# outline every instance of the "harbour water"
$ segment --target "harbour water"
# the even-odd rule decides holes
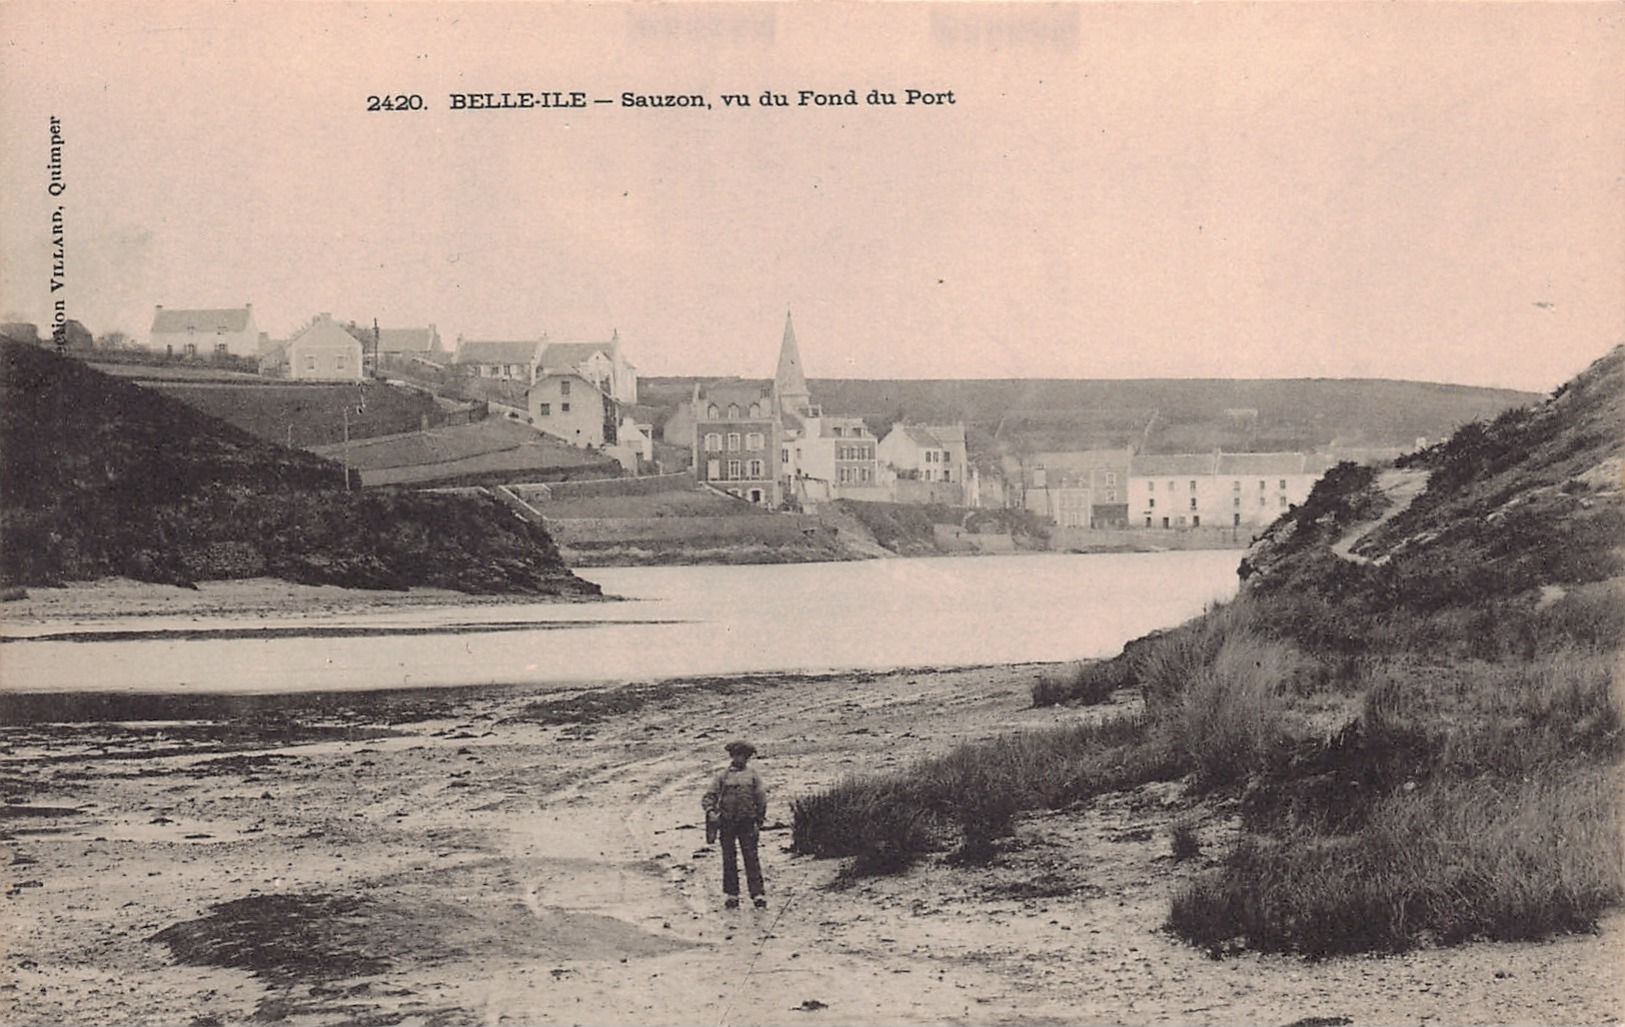
[[[1042,554],[783,565],[604,568],[580,572],[625,602],[462,606],[363,611],[324,619],[138,618],[97,624],[93,641],[53,638],[8,639],[1,653],[3,691],[254,692],[649,680],[700,675],[955,666],[1072,660],[1112,655],[1129,639],[1184,620],[1236,591],[1235,550],[1146,554]]]

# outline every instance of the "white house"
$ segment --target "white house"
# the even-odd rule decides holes
[[[357,381],[363,379],[363,351],[361,343],[344,327],[333,320],[330,314],[324,312],[289,338],[284,351],[288,377],[297,380]]]
[[[595,448],[616,444],[618,419],[614,401],[602,393],[592,381],[573,371],[541,374],[528,391],[529,418],[533,427],[576,446]]]
[[[941,425],[900,423],[894,425],[876,447],[878,459],[896,474],[897,501],[939,501],[962,505],[974,499],[978,491],[969,488],[968,452],[963,424]],[[909,482],[927,483],[931,488],[914,490],[905,485]],[[938,485],[951,486],[943,490]]]
[[[625,359],[618,331],[614,331],[608,342],[546,342],[545,338],[538,364],[538,373],[575,372],[592,382],[609,397],[624,407],[637,404],[638,384],[636,368]]]
[[[259,353],[260,333],[255,323],[251,303],[241,308],[186,309],[157,306],[147,344],[153,351],[175,356],[202,357],[227,354],[254,359]]]
[[[1306,499],[1323,468],[1322,462],[1298,452],[1248,453],[1213,453],[1203,454],[1137,455],[1130,461],[1128,522],[1133,526],[1168,529],[1210,527],[1261,528]]]

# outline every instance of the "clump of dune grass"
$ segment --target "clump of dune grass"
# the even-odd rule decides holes
[[[1195,821],[1188,817],[1181,817],[1173,822],[1170,828],[1170,853],[1177,860],[1183,861],[1200,857],[1202,850],[1201,840]]]
[[[1063,670],[1055,670],[1043,672],[1031,688],[1032,703],[1035,708],[1069,703],[1093,705],[1108,701],[1114,693],[1135,683],[1135,677],[1131,661],[1120,657],[1110,660],[1086,662]]]
[[[1241,945],[1263,951],[1288,951],[1316,957],[1368,951],[1395,952],[1433,943],[1448,944],[1477,939],[1524,940],[1593,928],[1602,912],[1622,901],[1621,779],[1617,769],[1581,765],[1534,780],[1478,779],[1437,781],[1411,790],[1397,790],[1377,803],[1361,828],[1348,834],[1278,840],[1254,837],[1241,842],[1218,871],[1187,886],[1173,901],[1167,926],[1183,937],[1217,951]]]
[[[905,869],[927,852],[950,849],[956,862],[984,862],[995,854],[995,842],[1011,833],[1020,810],[1061,807],[1101,793],[1180,776],[1183,771],[1163,747],[1148,738],[1148,719],[1142,715],[1125,715],[1077,725],[1016,733],[962,746],[900,772],[852,777],[793,803],[792,849],[802,854],[855,857],[852,871],[882,873]]]
[[[1178,689],[1169,681],[1147,690],[1147,707],[1168,737],[1168,746],[1194,771],[1197,788],[1208,789],[1236,782],[1271,764],[1293,743],[1297,733],[1289,704],[1294,679],[1305,662],[1300,653],[1290,647],[1245,631],[1231,634],[1214,646],[1209,639],[1201,639],[1202,660],[1180,672],[1187,676]],[[1172,673],[1172,659],[1160,673]]]

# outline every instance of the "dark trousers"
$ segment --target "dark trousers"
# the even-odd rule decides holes
[[[742,852],[746,872],[749,894],[754,898],[765,894],[758,853],[758,827],[754,821],[734,821],[724,820],[718,825],[723,857],[723,890],[726,895],[735,897],[739,895],[738,856]]]

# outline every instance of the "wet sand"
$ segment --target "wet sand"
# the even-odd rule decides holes
[[[789,855],[789,801],[855,772],[898,768],[966,739],[1100,715],[1086,710],[1030,710],[1027,692],[1039,665],[853,674],[726,677],[581,688],[523,687],[277,696],[5,697],[0,859],[6,868],[0,1021],[17,1024],[950,1023],[1572,1024],[1618,1022],[1622,917],[1610,918],[1599,935],[1311,963],[1280,957],[1209,958],[1160,931],[1169,895],[1204,862],[1171,859],[1168,826],[1186,807],[1178,785],[1153,786],[1025,820],[989,868],[951,868],[936,858],[906,875],[840,886],[837,863]],[[723,909],[717,853],[705,844],[697,801],[729,738],[752,737],[773,799],[762,850],[771,904],[766,911]],[[1218,853],[1234,828],[1227,808],[1197,807],[1205,853]]]

